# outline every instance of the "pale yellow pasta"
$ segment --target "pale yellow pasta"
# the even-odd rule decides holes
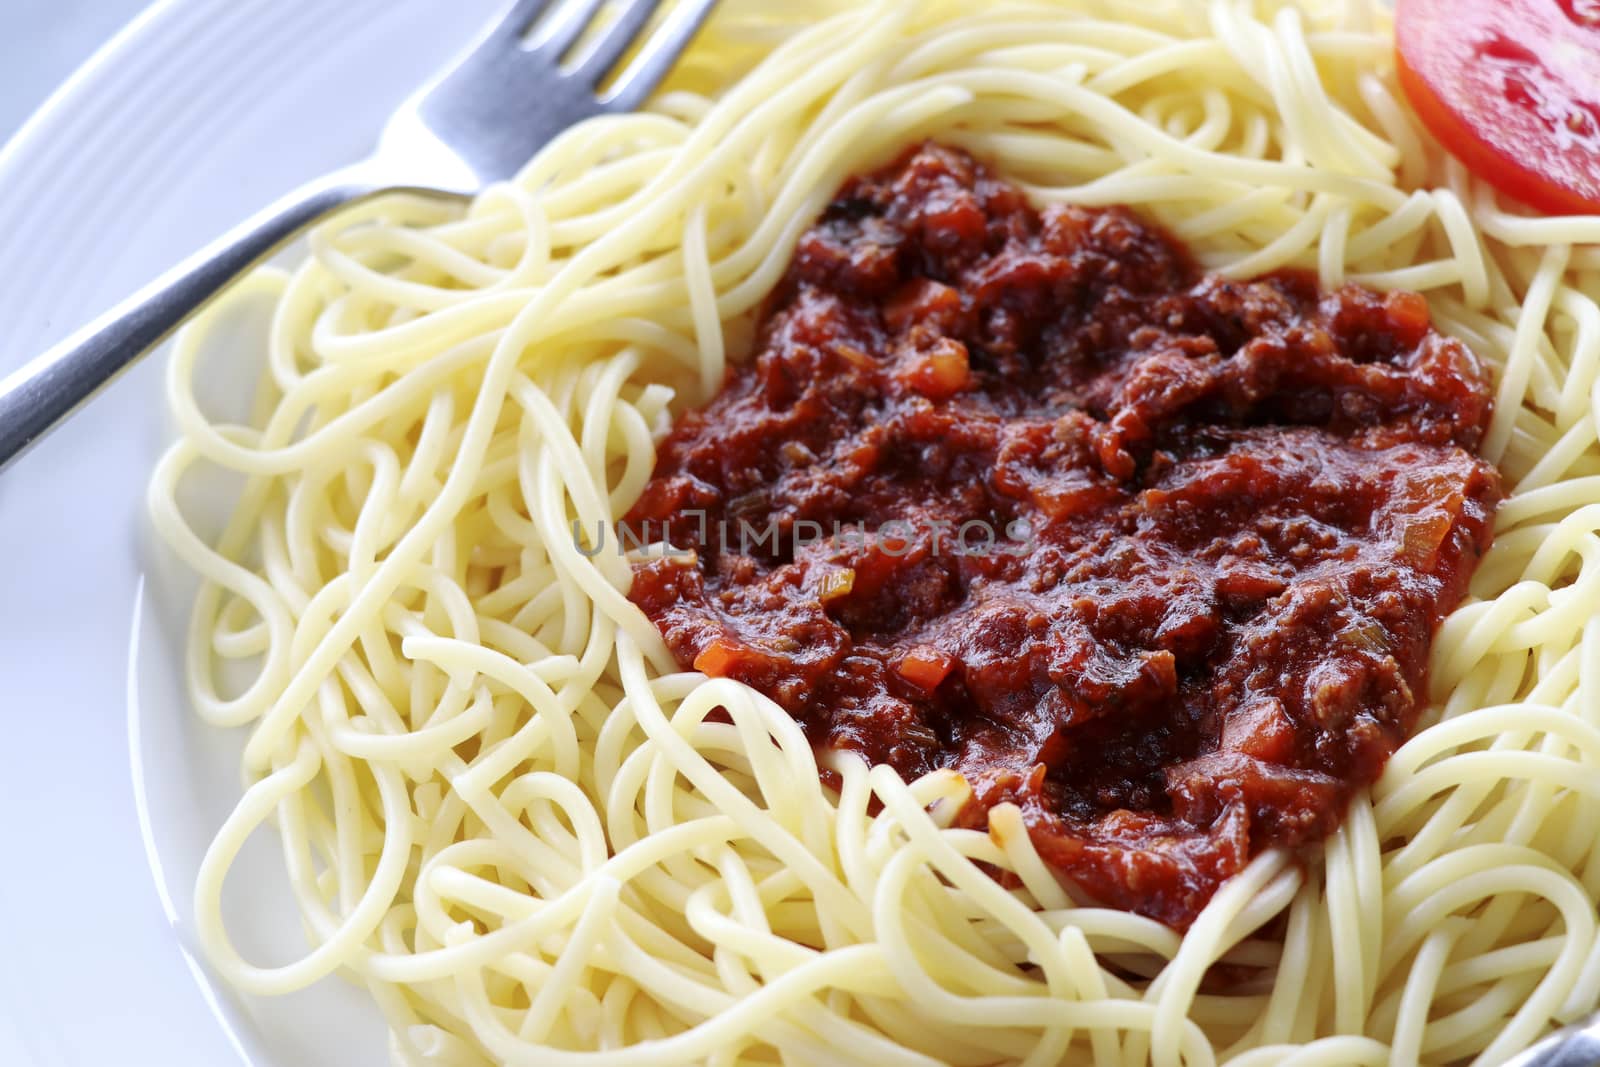
[[[936,1064],[1323,1065],[1495,1062],[1600,1002],[1600,439],[1600,256],[1600,218],[1527,218],[1446,159],[1414,121],[1394,84],[1386,9],[1362,0],[1068,0],[1006,4],[961,0],[785,5],[728,0],[650,110],[578,126],[470,206],[391,197],[322,226],[294,272],[260,271],[234,295],[275,303],[253,419],[233,425],[208,416],[196,396],[213,317],[184,333],[170,362],[169,396],[180,434],[149,489],[155,526],[201,578],[186,666],[195,710],[218,727],[249,726],[244,793],[204,859],[197,886],[198,933],[209,962],[243,991],[281,994],[338,974],[366,987],[389,1019],[391,1058],[400,1065]],[[1073,905],[1030,845],[1015,809],[996,808],[989,836],[950,824],[967,786],[944,771],[910,783],[839,754],[816,755],[798,725],[759,693],[678,670],[652,625],[627,601],[628,559],[574,538],[615,521],[641,489],[671,415],[704,400],[749,347],[754,317],[804,229],[843,180],[930,136],[975,152],[1043,203],[1129,204],[1172,227],[1211,269],[1236,276],[1295,265],[1325,282],[1412,288],[1495,369],[1498,394],[1484,453],[1502,468],[1510,494],[1468,600],[1438,631],[1424,725],[1315,856],[1267,854],[1225,886],[1185,936],[1133,914]],[[309,940],[288,964],[256,965],[235,951],[222,919],[223,881],[246,836],[272,824]],[[234,471],[244,486],[225,530],[208,542],[176,504],[194,467]],[[1213,991],[1206,973],[1220,959],[1251,979]]]

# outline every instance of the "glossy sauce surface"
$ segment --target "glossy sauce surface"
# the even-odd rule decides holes
[[[950,766],[974,787],[962,821],[981,828],[995,803],[1018,803],[1036,848],[1084,897],[1187,927],[1220,884],[1264,847],[1310,843],[1336,828],[1351,793],[1373,779],[1416,721],[1433,628],[1458,601],[1490,534],[1500,479],[1474,452],[1492,411],[1487,376],[1470,350],[1432,330],[1422,298],[1350,287],[1328,294],[1297,273],[1235,283],[1200,273],[1176,240],[1125,211],[1034,207],[965,154],[927,144],[881,172],[850,181],[801,243],[766,311],[756,354],[705,409],[684,416],[661,446],[656,474],[625,523],[695,554],[640,563],[630,595],[658,625],[681,663],[759,688],[803,723],[815,744],[852,749],[909,777]]]

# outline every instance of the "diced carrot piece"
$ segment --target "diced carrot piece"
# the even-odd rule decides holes
[[[969,357],[966,347],[958,341],[943,337],[932,350],[916,356],[904,373],[906,382],[913,390],[932,399],[944,399],[966,389],[970,379]]]
[[[949,656],[935,649],[920,647],[906,654],[898,665],[897,670],[908,681],[922,689],[930,692],[938,687],[954,668],[954,660]]]
[[[1273,699],[1264,699],[1253,704],[1240,707],[1228,716],[1223,726],[1222,748],[1226,750],[1239,752],[1261,760],[1276,763],[1285,761],[1291,758],[1294,739],[1294,726],[1280,701]]]
[[[736,649],[724,641],[715,640],[697,655],[693,663],[694,669],[711,676],[726,676],[729,670],[737,661],[739,657]]]
[[[1410,343],[1415,344],[1425,335],[1431,324],[1431,314],[1425,298],[1414,292],[1396,291],[1386,294],[1384,301],[1385,317],[1394,330]]]

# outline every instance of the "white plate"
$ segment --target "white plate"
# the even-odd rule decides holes
[[[149,472],[169,433],[160,393],[165,358],[153,357],[0,479],[0,999],[0,1063],[10,1067],[104,1067],[108,1065],[354,1067],[386,1063],[381,1024],[362,993],[334,979],[287,1001],[246,1001],[219,987],[191,955],[190,888],[201,851],[238,793],[235,739],[201,727],[190,717],[177,681],[184,613],[183,590],[151,535],[141,499]],[[384,116],[411,87],[460,48],[504,0],[170,0],[147,13],[82,70],[0,155],[0,375],[271,197],[364,152]],[[229,891],[234,905],[270,894],[273,841],[263,839]],[[257,958],[288,959],[303,943],[290,916],[273,912],[271,944],[247,944]],[[221,362],[220,393],[237,398],[253,374],[256,351],[242,345]]]

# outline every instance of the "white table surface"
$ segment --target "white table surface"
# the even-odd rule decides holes
[[[152,0],[0,0],[0,143],[6,141],[51,92],[111,36],[149,4]]]

